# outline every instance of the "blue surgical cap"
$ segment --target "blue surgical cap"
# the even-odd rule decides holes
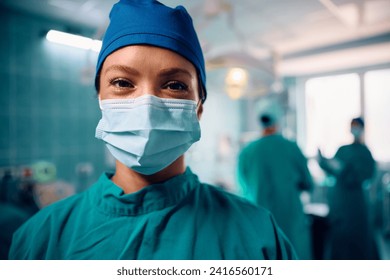
[[[362,117],[356,117],[358,118],[353,118],[351,122],[351,124],[356,123],[360,125],[360,126],[364,128],[364,121]]]
[[[198,74],[203,90],[202,102],[204,102],[206,95],[206,76],[204,59],[201,47],[190,16],[182,5],[175,8],[170,8],[155,0],[121,0],[114,5],[110,13],[110,23],[104,36],[101,50],[99,54],[96,70],[95,83],[96,88],[98,88],[98,76],[103,63],[107,56],[120,48],[131,45],[150,45],[165,48],[175,52],[179,54],[191,62],[197,70]]]

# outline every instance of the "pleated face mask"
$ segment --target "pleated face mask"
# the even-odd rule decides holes
[[[187,151],[191,145],[200,139],[200,127],[196,111],[197,105],[195,101],[189,100],[161,98],[150,95],[144,95],[134,99],[107,99],[100,102],[102,113],[102,117],[96,129],[96,138],[103,140],[111,153],[117,160],[139,173],[146,175],[154,174],[168,166]]]

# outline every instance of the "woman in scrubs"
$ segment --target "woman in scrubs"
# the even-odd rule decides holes
[[[96,84],[102,116],[96,130],[96,137],[104,141],[116,160],[116,170],[114,174],[106,173],[86,191],[63,200],[46,207],[21,227],[14,236],[10,259],[296,259],[295,252],[275,222],[270,213],[215,187],[201,183],[185,164],[183,153],[200,138],[199,122],[206,97],[206,80],[203,54],[190,17],[183,7],[169,8],[156,1],[142,1],[120,0],[113,8],[110,14],[110,24],[105,34],[97,65]]]

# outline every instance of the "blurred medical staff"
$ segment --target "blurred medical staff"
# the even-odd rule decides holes
[[[368,205],[367,199],[364,192],[364,185],[368,180],[372,179],[375,173],[375,162],[367,146],[363,143],[364,123],[363,119],[359,117],[352,120],[350,129],[354,139],[352,144],[347,145],[340,147],[332,159],[328,159],[322,156],[320,150],[318,156],[319,165],[329,174],[336,178],[336,185],[331,191],[329,199],[329,206],[330,210],[329,217],[330,224],[329,243],[327,247],[327,252],[325,257],[331,259],[376,259],[377,257],[372,231],[369,220]]]
[[[312,178],[307,166],[307,161],[296,143],[284,138],[279,132],[279,121],[281,117],[281,110],[277,104],[268,101],[266,105],[258,105],[259,121],[262,128],[262,137],[248,144],[240,153],[238,163],[238,180],[243,196],[250,200],[256,204],[264,207],[271,211],[280,226],[290,240],[295,248],[300,259],[312,259],[310,222],[307,215],[305,215],[300,197],[302,191],[311,191],[313,183]]]

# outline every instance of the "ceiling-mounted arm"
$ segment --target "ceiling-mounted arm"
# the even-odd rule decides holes
[[[330,12],[344,24],[350,27],[356,27],[362,22],[364,13],[364,0],[358,1],[359,3],[352,4],[354,5],[354,9],[343,9],[338,6],[331,0],[319,0],[323,6],[327,8]]]

